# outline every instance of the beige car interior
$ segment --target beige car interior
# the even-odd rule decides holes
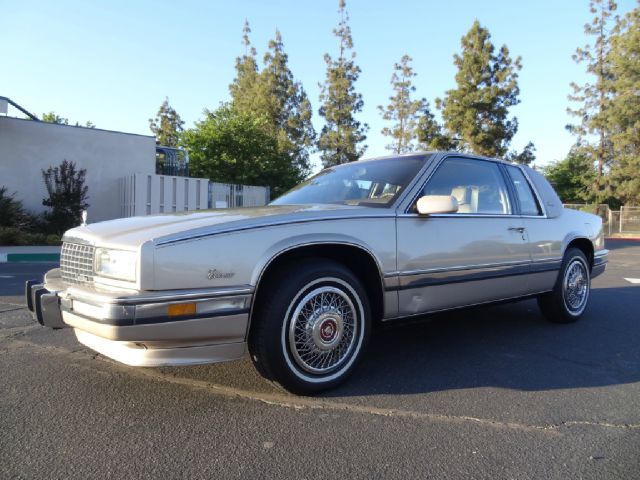
[[[510,212],[509,203],[505,192],[501,189],[496,192],[490,188],[482,188],[478,186],[458,186],[451,189],[451,194],[458,202],[458,208],[457,213],[468,213],[473,214],[477,213],[490,214],[507,214]]]
[[[452,189],[451,194],[458,202],[458,213],[478,213],[478,207],[479,187],[466,187],[460,186]]]

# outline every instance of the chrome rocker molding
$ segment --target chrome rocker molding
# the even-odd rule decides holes
[[[391,278],[387,278],[386,291],[405,290],[424,287],[476,281],[481,280],[548,272],[559,271],[561,264],[561,260],[554,259],[547,261],[532,263],[527,262],[523,263],[482,265],[450,269],[438,269],[423,271],[401,272],[399,276],[399,284],[393,285]]]

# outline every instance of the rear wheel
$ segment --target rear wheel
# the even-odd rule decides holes
[[[553,290],[538,297],[538,304],[545,317],[550,321],[557,323],[570,323],[580,319],[586,308],[590,293],[590,268],[586,257],[581,250],[573,247],[567,250],[563,260],[561,270]]]
[[[288,265],[269,281],[268,291],[262,293],[263,300],[256,308],[249,340],[249,350],[255,366],[262,375],[294,393],[310,394],[337,386],[351,374],[366,347],[370,331],[371,317],[366,293],[360,281],[350,270],[334,261],[315,259]]]

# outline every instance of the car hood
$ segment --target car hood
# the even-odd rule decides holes
[[[273,224],[284,224],[293,222],[349,216],[365,216],[373,213],[377,215],[392,214],[390,210],[355,206],[335,205],[276,205],[253,208],[221,209],[132,217],[95,223],[77,227],[65,232],[64,241],[78,240],[101,246],[113,247],[136,248],[146,242],[165,243],[189,236],[207,235],[222,232],[255,228]]]

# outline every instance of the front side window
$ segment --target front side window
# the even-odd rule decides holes
[[[378,207],[389,207],[417,174],[432,155],[415,156],[365,161],[360,161],[329,168],[297,186],[271,203],[273,205],[298,204],[339,204]]]
[[[537,216],[541,215],[541,211],[537,201],[529,184],[521,170],[519,168],[512,166],[505,166],[514,185],[520,206],[520,212],[522,215]]]
[[[424,187],[422,195],[451,195],[458,201],[458,214],[477,214],[506,215],[512,213],[506,186],[498,165],[494,162],[461,158],[449,158],[442,163]]]

